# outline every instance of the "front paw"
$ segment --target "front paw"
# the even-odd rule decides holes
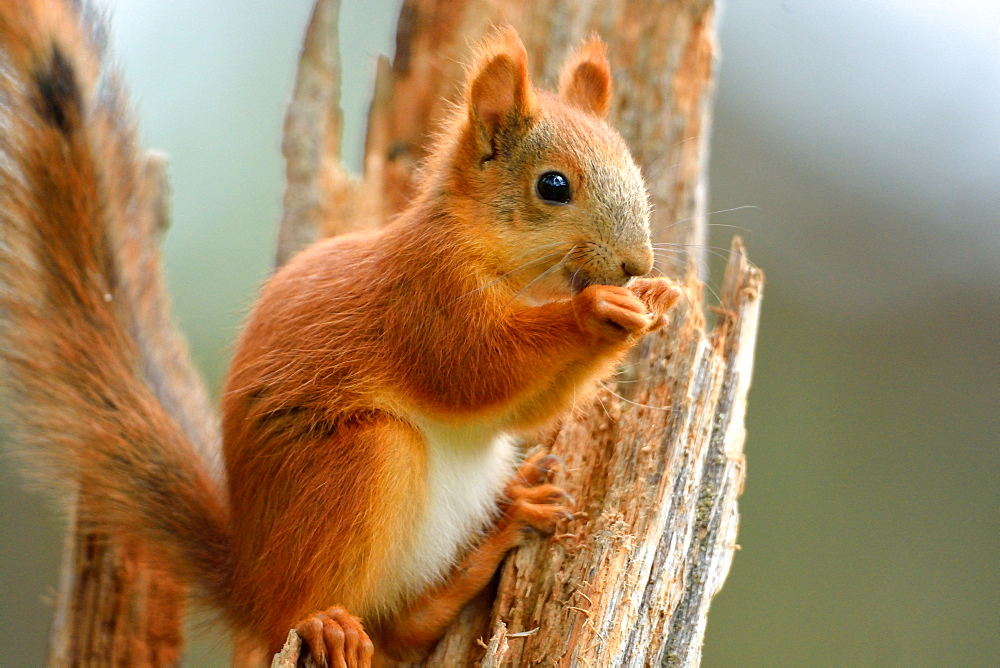
[[[294,628],[307,647],[314,664],[323,667],[329,666],[333,668],[370,668],[374,649],[373,644],[364,630],[359,618],[350,614],[344,607],[336,606],[321,612],[317,612],[297,623]]]
[[[637,278],[630,284],[629,288],[636,297],[642,301],[654,321],[649,331],[653,331],[665,325],[667,321],[666,313],[679,299],[682,294],[680,286],[673,280],[663,277],[655,278]]]
[[[630,288],[604,285],[591,285],[582,291],[573,298],[574,309],[578,321],[582,329],[601,339],[609,341],[623,341],[640,336],[650,330],[656,323],[655,317],[651,314],[645,303]]]
[[[574,499],[560,487],[550,482],[561,460],[554,455],[539,453],[527,459],[504,489],[507,502],[505,509],[505,518],[519,526],[546,535],[552,534],[559,522],[573,519],[572,508]]]

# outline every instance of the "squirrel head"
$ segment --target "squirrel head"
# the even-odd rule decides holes
[[[604,121],[611,102],[611,77],[605,46],[596,36],[584,41],[565,62],[556,94],[534,88],[529,78],[526,51],[513,28],[499,29],[479,46],[467,77],[464,102],[455,121],[460,127],[443,184],[450,201],[456,203],[459,218],[473,222],[478,246],[513,289],[541,302],[575,293],[592,284],[622,285],[652,269],[653,257],[649,229],[649,206],[644,181],[622,137]]]

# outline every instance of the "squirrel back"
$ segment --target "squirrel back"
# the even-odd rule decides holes
[[[95,527],[147,543],[168,569],[215,601],[224,597],[230,556],[228,517],[218,468],[218,427],[202,385],[189,362],[185,343],[171,324],[155,238],[164,221],[159,158],[141,153],[117,73],[107,65],[101,20],[87,3],[46,0],[5,0],[0,5],[0,341],[0,418],[13,450],[33,479],[62,496],[72,496],[77,489],[92,491],[78,509]]]

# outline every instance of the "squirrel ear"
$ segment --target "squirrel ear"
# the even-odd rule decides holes
[[[529,117],[535,105],[533,90],[527,69],[527,53],[515,30],[509,26],[500,29],[480,43],[467,79],[466,98],[472,128],[486,154],[491,154],[496,133],[506,126]]]
[[[596,116],[603,118],[607,115],[611,102],[611,73],[605,44],[595,33],[576,48],[563,67],[559,80],[559,94],[568,103]]]

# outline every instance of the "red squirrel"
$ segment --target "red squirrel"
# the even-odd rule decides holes
[[[512,28],[498,29],[476,46],[460,101],[434,141],[408,207],[384,229],[323,240],[298,255],[266,282],[240,336],[222,399],[223,478],[192,444],[179,420],[156,391],[156,371],[143,366],[146,350],[158,346],[154,330],[135,326],[143,297],[129,298],[125,281],[135,263],[126,232],[142,195],[140,155],[120,89],[103,61],[98,29],[67,1],[5,0],[0,9],[0,355],[5,423],[41,476],[85,494],[99,527],[143,542],[242,638],[273,653],[294,627],[319,665],[365,666],[375,658],[419,659],[433,646],[460,608],[489,581],[504,555],[533,531],[547,535],[571,510],[570,498],[550,480],[554,459],[541,453],[521,463],[518,440],[584,402],[642,335],[661,327],[680,290],[666,278],[641,278],[653,269],[644,181],[623,140],[605,121],[611,98],[610,67],[597,37],[583,42],[565,63],[555,94],[535,88],[529,78],[526,51]]]

